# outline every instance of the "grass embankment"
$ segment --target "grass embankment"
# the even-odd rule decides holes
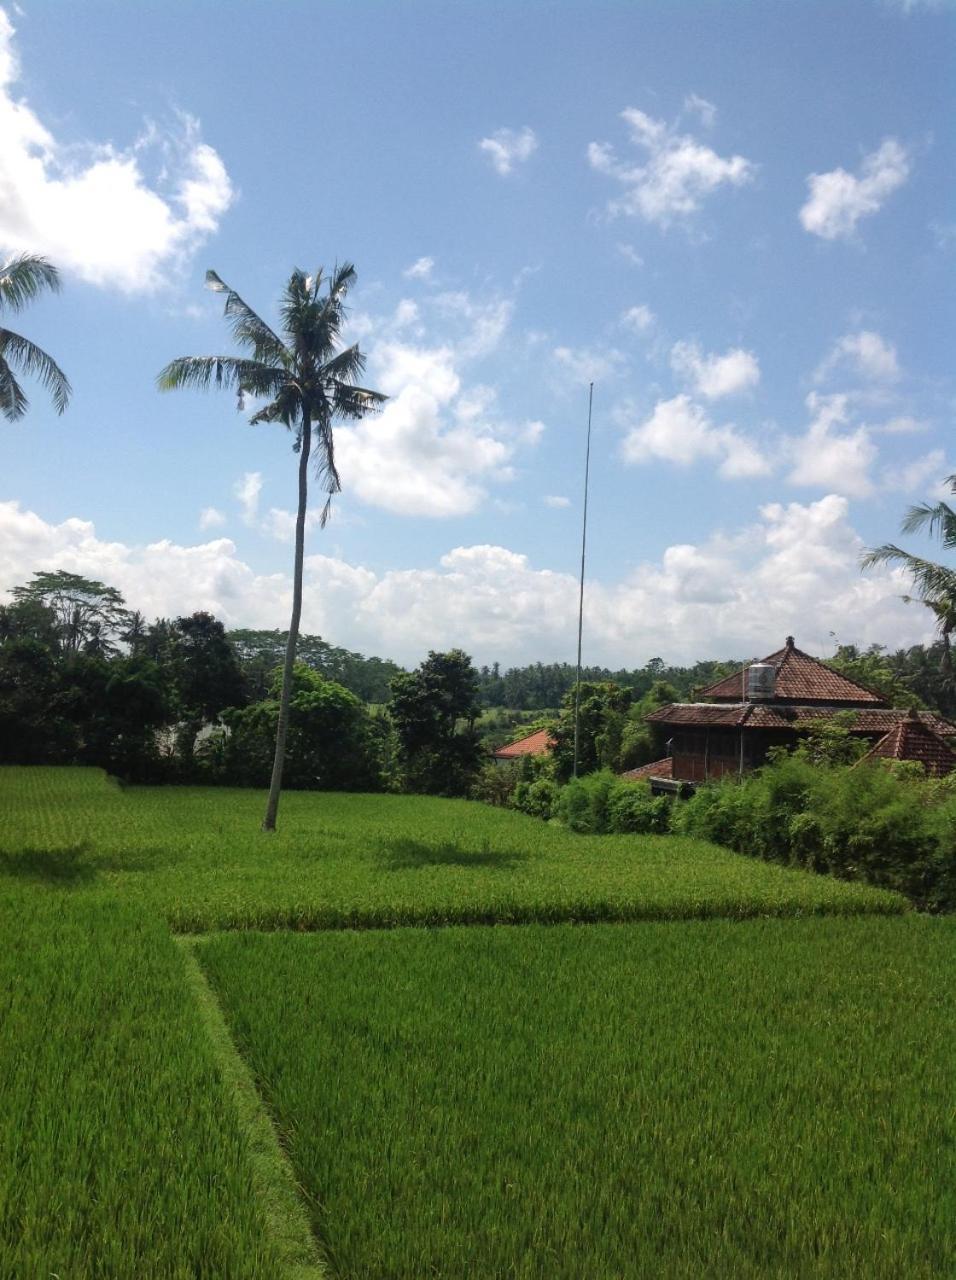
[[[289,793],[283,797],[280,831],[270,837],[258,831],[264,797],[256,791],[196,788],[119,788],[92,770],[8,769],[0,771],[0,870],[20,879],[110,889],[163,915],[173,929],[188,933],[242,927],[311,929],[419,924],[628,920],[903,911],[906,901],[894,894],[751,860],[694,838],[623,836],[582,838],[523,815],[470,802],[399,796]]]
[[[197,950],[315,1207],[315,1224],[337,1275],[350,1280],[431,1276],[717,1276],[938,1277],[956,1270],[952,1102],[956,1085],[952,999],[956,976],[953,921],[895,920],[718,921],[632,927],[413,930],[315,935],[229,934],[200,942]]]
[[[11,1280],[129,1280],[133,1277],[275,1280],[285,1262],[270,1234],[255,1187],[247,1141],[185,983],[184,959],[161,919],[104,894],[47,892],[6,885],[0,896],[0,1275]]]

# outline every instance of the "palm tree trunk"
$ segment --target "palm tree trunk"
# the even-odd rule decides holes
[[[284,763],[293,674],[301,612],[305,524],[307,505],[308,477],[307,471],[311,444],[311,418],[308,410],[303,410],[303,417],[298,476],[298,506],[295,533],[295,551],[292,612],[283,671],[274,761],[267,807],[261,830],[269,833],[275,830]]]

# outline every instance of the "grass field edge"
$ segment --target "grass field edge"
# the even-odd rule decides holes
[[[257,1088],[250,1070],[235,1046],[217,997],[204,972],[197,953],[198,935],[183,935],[174,938],[184,962],[188,989],[193,997],[227,1090],[234,1100],[240,1127],[248,1142],[252,1178],[258,1201],[289,1280],[330,1280],[330,1274],[312,1229],[299,1185]]]

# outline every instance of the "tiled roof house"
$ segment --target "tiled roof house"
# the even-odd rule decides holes
[[[492,758],[503,763],[518,760],[527,756],[540,756],[548,754],[552,748],[553,742],[547,730],[540,730],[515,742],[503,746],[492,753]]]
[[[922,719],[915,711],[911,711],[877,742],[875,746],[863,757],[860,763],[884,759],[918,761],[929,775],[939,777],[949,775],[956,767],[956,755],[933,727]]]
[[[758,767],[772,746],[794,746],[808,721],[829,719],[841,712],[853,713],[849,731],[875,743],[900,730],[904,721],[918,726],[899,749],[924,738],[923,731],[948,751],[941,739],[956,734],[956,726],[929,712],[910,713],[889,707],[883,696],[843,676],[797,648],[789,636],[784,647],[760,661],[706,688],[698,702],[663,706],[646,717],[665,743],[667,754],[661,772],[651,775],[672,786],[685,782],[695,783]]]

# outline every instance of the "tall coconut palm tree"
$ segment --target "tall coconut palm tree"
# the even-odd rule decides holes
[[[881,564],[897,564],[908,573],[916,589],[915,594],[903,596],[904,601],[921,603],[932,611],[936,619],[936,627],[942,646],[941,669],[949,681],[952,677],[951,639],[956,628],[956,570],[915,555],[893,544],[884,544],[865,553],[861,564],[864,569]],[[946,502],[941,500],[935,504],[921,503],[909,508],[902,523],[902,533],[925,532],[938,538],[944,550],[956,550],[956,511]],[[946,481],[951,491],[956,495],[956,475],[950,475]]]
[[[237,391],[240,410],[247,395],[266,402],[250,414],[250,423],[280,423],[293,433],[293,450],[299,454],[292,613],[284,662],[273,769],[263,831],[275,831],[285,752],[294,665],[301,612],[305,528],[308,492],[308,468],[314,436],[317,474],[327,496],[319,524],[325,527],[333,495],[341,490],[334,454],[333,425],[337,419],[360,419],[386,398],[355,384],[365,365],[357,344],[342,349],[341,332],[345,319],[345,296],[357,277],[353,265],[346,263],[324,276],[321,268],[312,276],[295,269],[284,288],[280,304],[281,336],[212,270],[206,273],[207,288],[225,295],[225,313],[235,340],[249,355],[186,356],[173,360],[158,374],[158,387],[164,391],[183,387],[231,389]]]
[[[69,402],[71,387],[64,373],[48,354],[29,340],[0,324],[0,412],[10,422],[24,417],[29,402],[16,375],[35,376],[50,393],[56,413],[63,413]],[[34,255],[20,254],[0,266],[0,317],[4,311],[18,312],[45,290],[58,291],[60,284],[58,270],[43,258]]]

